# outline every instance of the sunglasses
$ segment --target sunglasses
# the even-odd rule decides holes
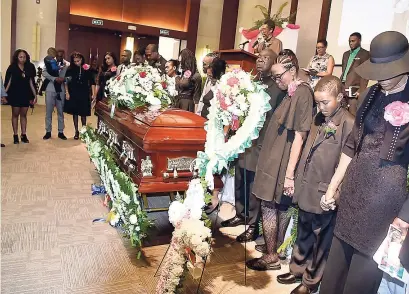
[[[290,68],[286,70],[282,73],[281,74],[275,75],[272,77],[275,81],[282,80],[283,75],[290,70]]]

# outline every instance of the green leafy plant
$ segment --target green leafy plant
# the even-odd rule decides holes
[[[282,3],[276,13],[272,16],[270,16],[268,10],[265,6],[261,5],[257,5],[254,7],[260,9],[261,13],[262,13],[264,18],[259,20],[255,21],[254,26],[249,30],[253,30],[258,29],[262,26],[265,21],[270,19],[274,22],[276,26],[281,27],[282,27],[284,23],[289,23],[294,20],[294,18],[296,14],[296,12],[291,13],[288,17],[282,17],[284,8],[288,6],[289,2],[284,2],[283,5]]]

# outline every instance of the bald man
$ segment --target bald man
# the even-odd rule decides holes
[[[153,67],[158,69],[161,74],[165,74],[165,69],[166,63],[167,61],[159,54],[158,49],[158,45],[156,44],[149,44],[146,48],[145,52],[145,56],[149,64]]]
[[[129,68],[133,65],[131,65],[132,52],[129,50],[125,50],[121,53],[121,57],[120,59],[121,63],[118,67],[117,71],[117,75],[120,75],[124,70]]]
[[[261,51],[256,62],[256,66],[258,73],[258,80],[268,87],[265,90],[270,97],[271,110],[267,113],[264,125],[260,132],[259,137],[253,145],[245,150],[245,153],[240,155],[235,170],[235,197],[236,201],[235,206],[236,212],[236,216],[221,223],[222,227],[233,227],[244,224],[244,215],[245,217],[244,204],[245,198],[249,198],[247,209],[247,219],[248,229],[235,239],[239,242],[243,242],[257,239],[257,225],[260,215],[260,200],[254,196],[251,192],[255,175],[256,168],[259,155],[267,127],[274,111],[281,102],[285,96],[285,92],[281,91],[271,77],[271,67],[275,62],[278,55],[268,48]],[[244,173],[246,173],[246,184],[244,181]]]

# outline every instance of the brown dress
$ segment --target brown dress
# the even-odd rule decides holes
[[[260,154],[257,166],[255,179],[252,193],[258,198],[267,201],[274,201],[279,204],[282,202],[284,181],[292,144],[295,136],[295,132],[308,132],[312,123],[313,113],[313,95],[309,85],[303,83],[297,89],[292,97],[286,96],[274,113],[265,134],[265,139]]]
[[[195,104],[199,103],[202,91],[201,87],[202,79],[199,73],[197,72],[188,78],[180,77],[176,77],[176,90],[178,91],[178,95],[175,97],[174,106],[175,108],[179,108],[186,111],[195,112]]]

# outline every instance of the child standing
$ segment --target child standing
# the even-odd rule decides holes
[[[336,216],[335,203],[326,203],[325,194],[338,165],[339,159],[348,136],[352,129],[354,122],[354,117],[345,109],[341,107],[342,96],[342,85],[339,78],[332,76],[322,77],[315,87],[315,100],[320,111],[315,117],[297,170],[293,202],[298,203],[299,208],[297,237],[292,254],[289,273],[277,276],[277,282],[284,284],[290,284],[302,281],[300,285],[291,292],[291,294],[312,293],[317,290],[322,278],[332,239]]]

